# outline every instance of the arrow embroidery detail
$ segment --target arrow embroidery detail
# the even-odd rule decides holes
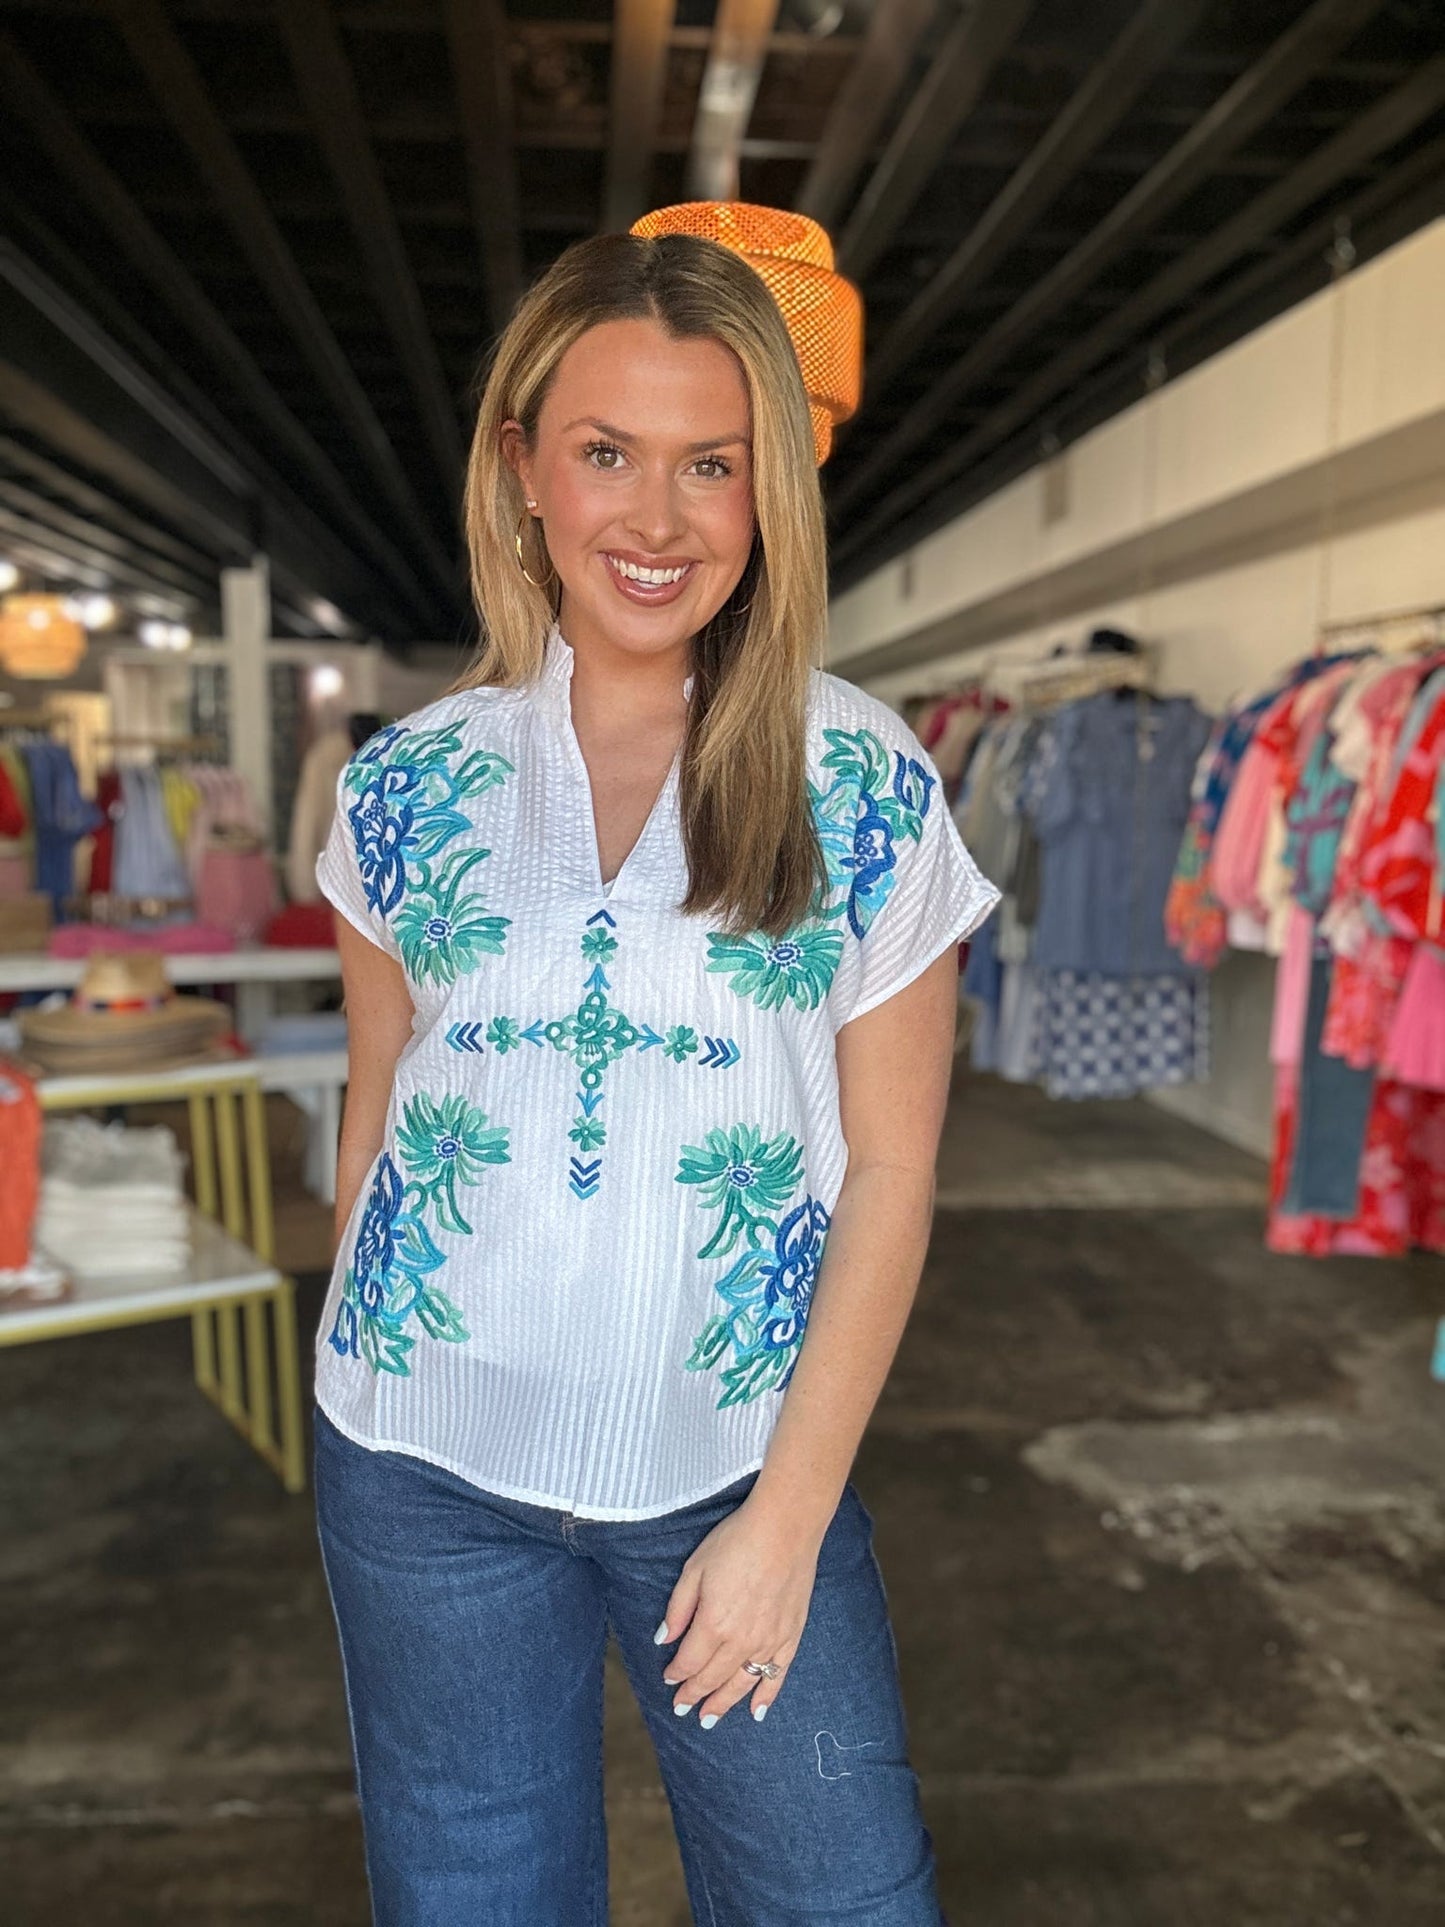
[[[608,1127],[602,1114],[606,1068],[631,1049],[641,1053],[657,1049],[671,1064],[684,1065],[694,1058],[701,1069],[724,1070],[739,1062],[742,1052],[734,1038],[702,1035],[685,1023],[662,1030],[630,1019],[610,1000],[611,982],[605,969],[619,949],[616,918],[604,908],[589,916],[578,947],[586,969],[578,1006],[560,1018],[538,1018],[524,1026],[514,1016],[454,1022],[445,1033],[450,1047],[462,1053],[482,1054],[488,1044],[503,1058],[525,1042],[542,1049],[546,1044],[569,1057],[577,1069],[576,1112],[566,1135],[576,1149],[569,1157],[569,1190],[582,1201],[598,1194]]]

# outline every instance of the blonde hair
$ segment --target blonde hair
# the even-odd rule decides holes
[[[693,684],[680,768],[680,809],[690,879],[683,910],[710,913],[733,935],[754,929],[776,937],[818,906],[827,880],[807,790],[805,721],[810,669],[820,659],[826,614],[825,536],[810,415],[797,357],[780,310],[755,270],[722,245],[684,234],[649,239],[610,233],[571,246],[527,293],[497,345],[480,405],[467,476],[465,510],[473,593],[483,627],[479,654],[454,688],[521,684],[539,674],[554,613],[551,592],[532,586],[517,565],[515,538],[525,506],[521,483],[503,456],[502,425],[515,418],[533,445],[543,403],[563,354],[589,328],[616,319],[654,319],[675,338],[711,338],[731,349],[741,365],[751,404],[753,482],[757,537],[741,582],[693,642]],[[529,554],[531,572],[545,578],[548,562],[540,524],[534,525],[542,566]]]

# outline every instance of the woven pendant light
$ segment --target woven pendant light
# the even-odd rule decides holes
[[[764,280],[784,316],[799,359],[812,417],[816,459],[820,466],[830,453],[834,426],[856,412],[861,392],[863,322],[862,303],[856,287],[834,271],[832,244],[825,230],[809,217],[766,206],[731,201],[683,203],[654,211],[634,222],[631,232],[646,239],[679,232],[714,241],[740,255]]]
[[[70,675],[87,651],[86,629],[65,611],[64,599],[54,594],[11,594],[0,605],[0,668],[17,678],[56,679]]]

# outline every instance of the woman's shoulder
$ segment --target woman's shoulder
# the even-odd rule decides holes
[[[836,731],[855,738],[862,733],[872,736],[887,753],[900,752],[907,758],[916,758],[923,752],[916,736],[901,716],[886,703],[842,677],[820,669],[812,670],[809,703],[810,748],[825,750],[834,739],[827,732]]]
[[[507,725],[525,704],[525,691],[522,687],[484,685],[450,692],[388,724],[359,748],[354,761],[376,761],[378,749],[386,760],[405,760],[406,752],[451,736],[461,737],[476,726]]]

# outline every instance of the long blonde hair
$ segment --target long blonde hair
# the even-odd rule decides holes
[[[465,512],[473,594],[483,626],[480,653],[454,687],[521,684],[539,673],[554,612],[550,591],[533,587],[516,564],[515,537],[525,505],[520,482],[503,455],[501,425],[514,418],[533,446],[543,402],[565,351],[589,328],[612,319],[654,319],[675,338],[712,338],[730,348],[741,364],[751,403],[753,481],[757,534],[747,567],[733,594],[693,641],[693,685],[680,768],[680,808],[690,879],[683,910],[709,911],[728,932],[780,935],[817,905],[827,881],[807,787],[805,718],[810,669],[820,659],[826,615],[825,536],[810,417],[796,354],[781,313],[758,274],[725,247],[696,237],[607,234],[571,246],[527,293],[497,345],[480,405],[467,476]]]

